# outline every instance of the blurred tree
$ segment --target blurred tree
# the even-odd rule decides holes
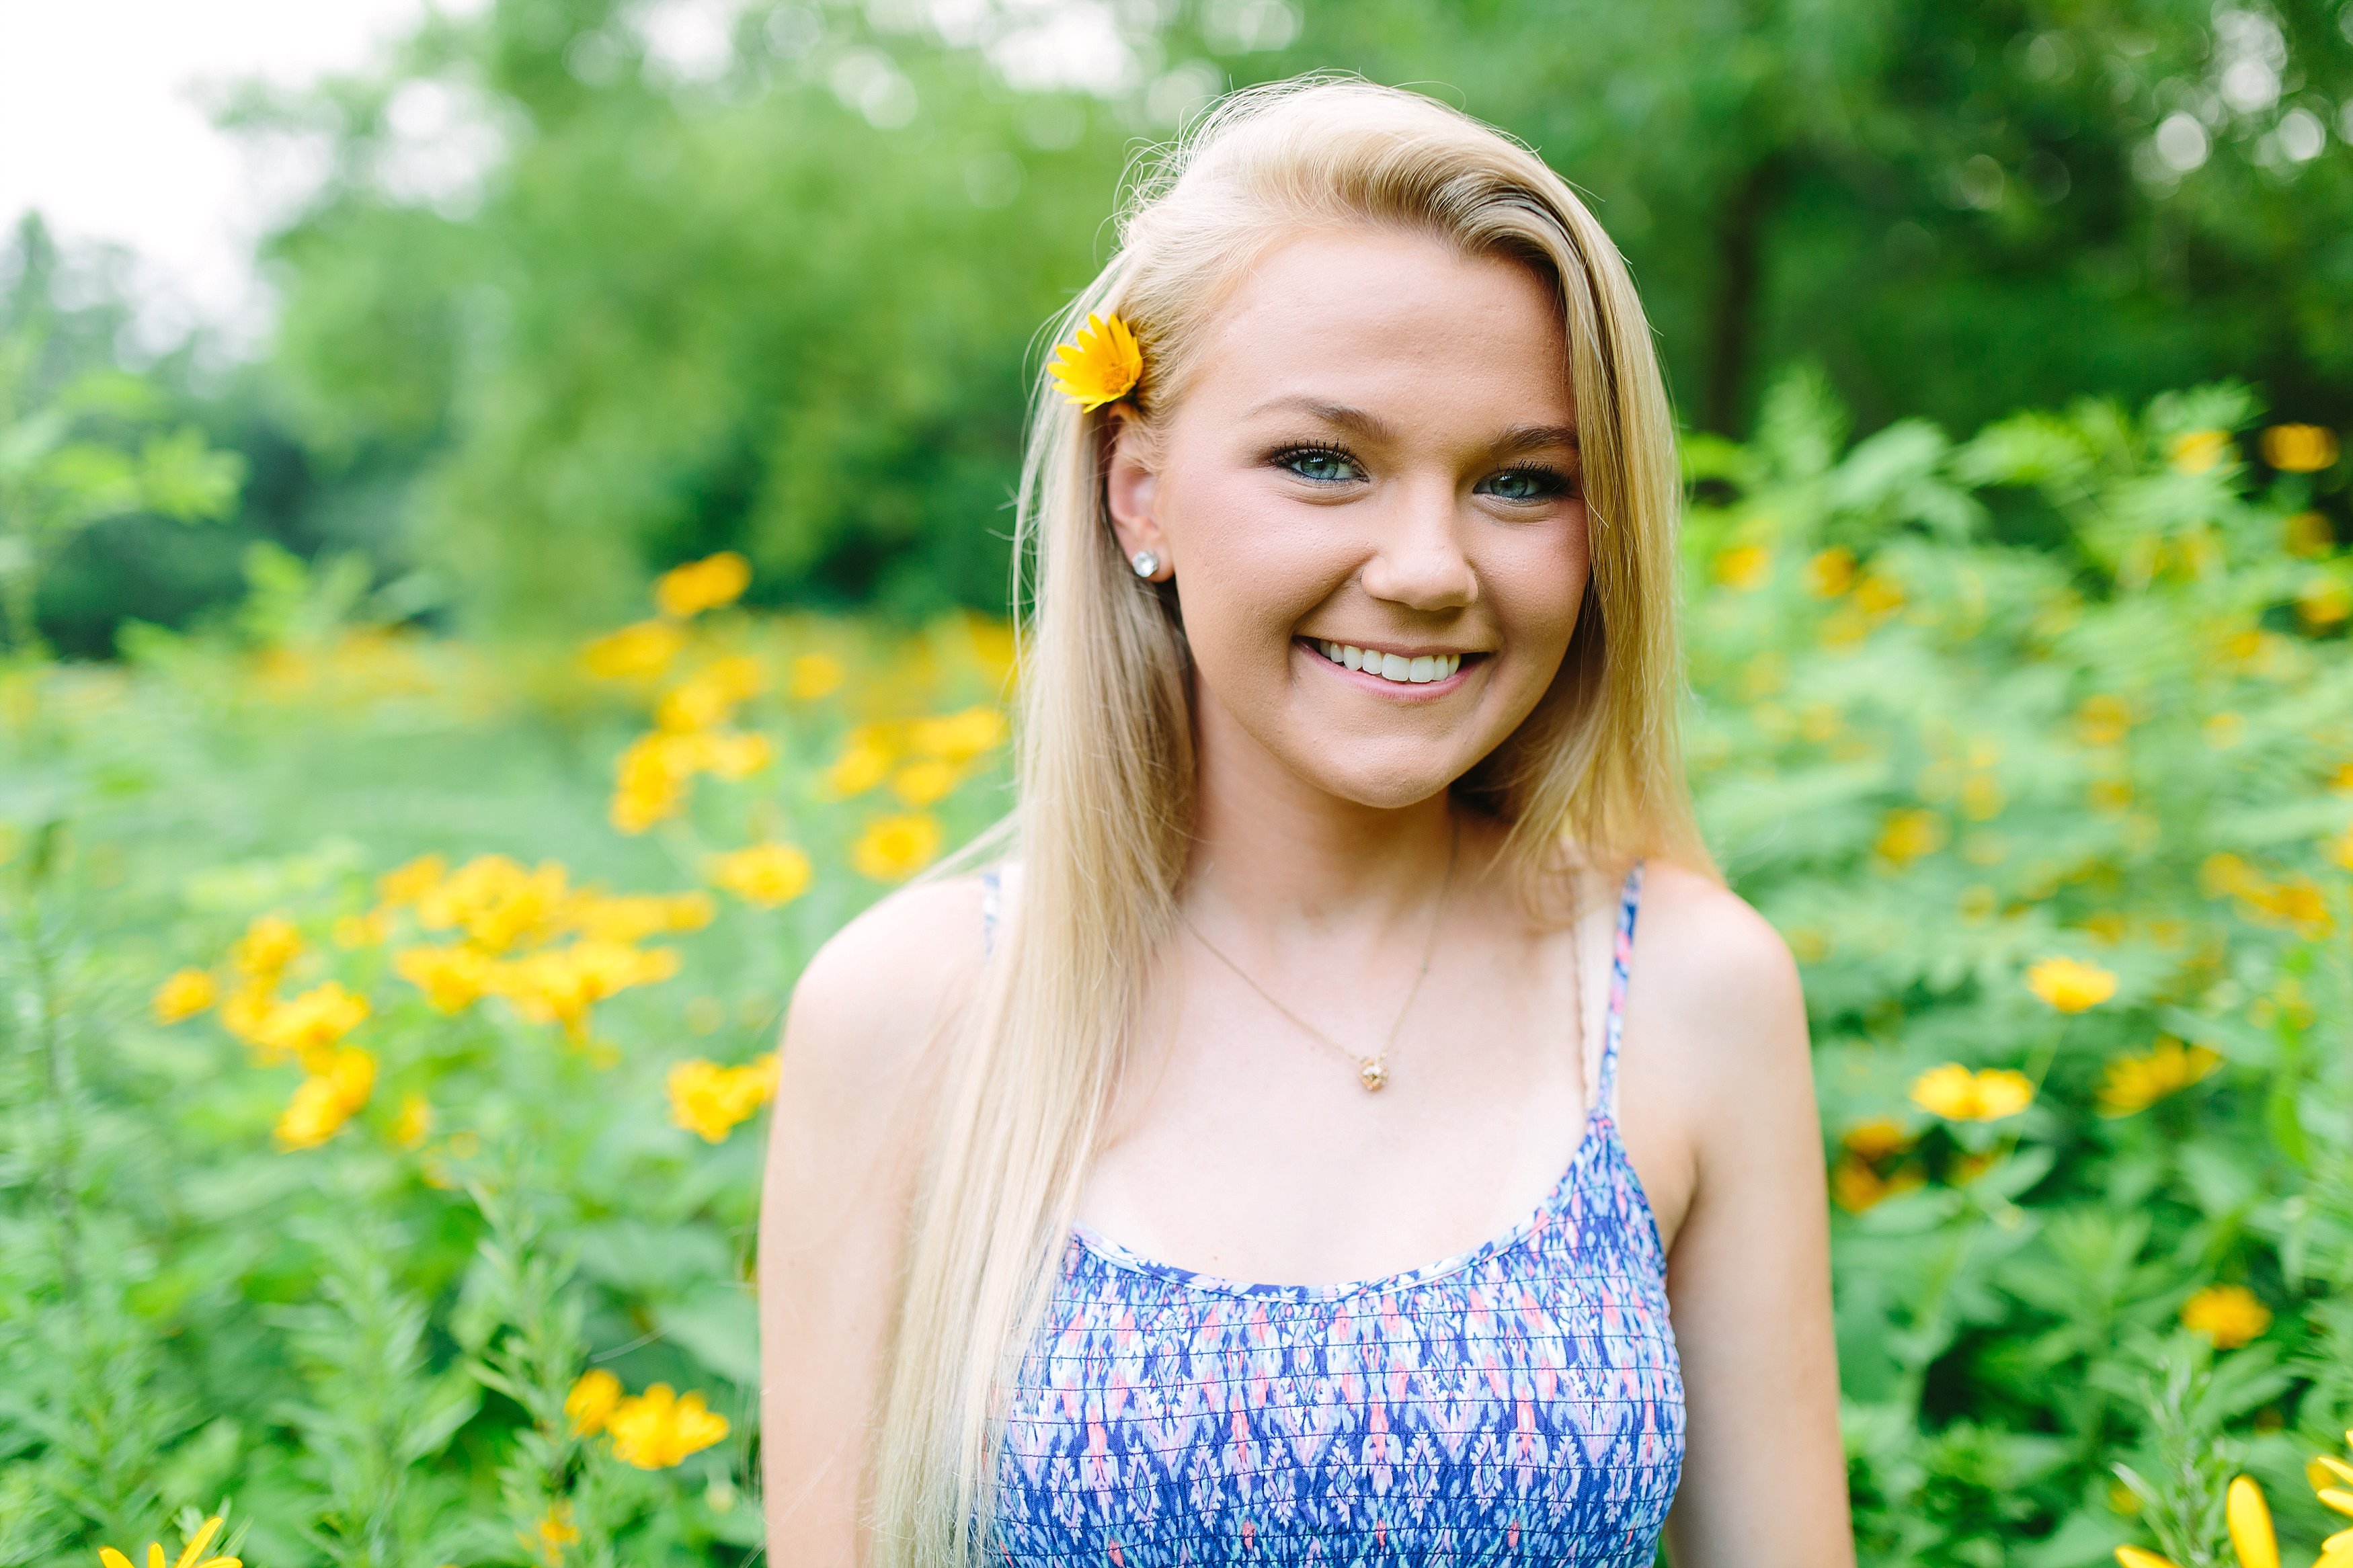
[[[1385,79],[1422,82],[1521,134],[1584,189],[1634,264],[1657,322],[1685,417],[1725,434],[1745,427],[1767,370],[1796,358],[1820,359],[1866,428],[1910,413],[1969,426],[2023,404],[2062,403],[2090,391],[2141,398],[2167,386],[2230,374],[2259,380],[2284,414],[2342,426],[2353,413],[2353,9],[2333,0],[2000,1],[1957,6],[1881,0],[1653,0],[1637,7],[1583,0],[1351,0],[1313,6],[1296,40],[1261,69],[1337,64]],[[1266,0],[1204,0],[1204,20],[1261,9]]]
[[[647,568],[726,545],[752,554],[767,591],[804,603],[872,601],[914,612],[949,602],[1003,604],[1010,491],[1025,395],[1022,366],[1039,323],[1088,273],[1124,149],[1099,108],[1075,96],[1014,94],[974,56],[923,38],[881,37],[856,17],[793,8],[744,14],[693,79],[605,0],[507,0],[473,25],[429,31],[390,80],[330,99],[248,110],[256,129],[332,122],[343,174],[272,248],[289,283],[277,356],[301,426],[332,463],[406,451],[428,472],[417,501],[421,550],[454,574],[470,603],[509,627],[610,616],[630,607]],[[451,149],[475,164],[437,188],[429,159]]]
[[[1594,196],[1643,284],[1686,419],[1727,433],[1746,426],[1765,373],[1793,359],[1818,360],[1863,429],[1914,413],[1968,426],[2020,405],[2242,375],[2289,418],[2353,420],[2353,284],[2352,24],[2335,0],[2120,0],[2097,7],[2036,0],[1945,7],[1883,0],[1361,0],[917,5],[912,0],[500,0],[472,20],[432,22],[379,77],[245,110],[250,129],[323,139],[336,174],[269,252],[286,287],[272,381],[344,523],[436,563],[463,604],[501,625],[568,624],[624,610],[648,570],[725,544],[754,557],[765,594],[802,603],[1002,604],[1004,528],[1035,328],[1092,269],[1127,153],[1231,83],[1326,67],[1425,87],[1520,133]]]
[[[195,427],[159,428],[168,410],[154,385],[110,363],[113,321],[105,310],[61,311],[51,308],[54,254],[37,218],[27,218],[17,234],[16,278],[0,302],[0,620],[14,655],[45,652],[38,611],[42,575],[74,537],[103,520],[138,513],[184,522],[217,519],[233,509],[243,472],[237,457],[214,449]]]

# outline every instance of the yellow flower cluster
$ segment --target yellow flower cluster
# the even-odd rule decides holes
[[[284,916],[259,916],[232,946],[227,963],[236,983],[224,1000],[215,976],[202,970],[184,969],[165,980],[150,1003],[154,1017],[164,1023],[183,1022],[217,1005],[224,1027],[249,1047],[258,1063],[268,1067],[292,1059],[306,1074],[275,1126],[275,1136],[284,1149],[305,1149],[322,1144],[369,1102],[376,1075],[376,1058],[363,1048],[342,1043],[371,1016],[368,1001],[332,980],[288,998],[278,991],[286,971],[305,950],[300,932]]]
[[[2117,977],[2106,969],[2059,955],[2041,961],[2029,967],[2026,983],[2031,992],[2056,1011],[2069,1015],[2084,1012],[2114,997],[2117,987]]]
[[[681,1397],[668,1384],[653,1384],[640,1395],[626,1396],[617,1377],[605,1369],[592,1369],[576,1381],[566,1398],[565,1410],[575,1436],[585,1437],[607,1431],[613,1438],[615,1456],[625,1463],[644,1469],[669,1468],[681,1463],[688,1457],[725,1438],[730,1428],[726,1418],[708,1410],[703,1394],[692,1391]]]
[[[671,569],[657,579],[654,589],[657,605],[664,616],[679,620],[690,619],[704,611],[733,604],[748,587],[751,578],[750,566],[744,556],[732,551],[718,552],[709,557]]]
[[[668,1072],[667,1086],[672,1122],[715,1144],[723,1141],[733,1128],[748,1119],[773,1096],[778,1079],[779,1058],[772,1052],[745,1066],[729,1068],[699,1058],[678,1063]]]
[[[962,782],[971,763],[1004,742],[1008,732],[1004,717],[995,706],[980,705],[955,713],[892,723],[866,723],[850,731],[840,752],[823,774],[823,792],[832,799],[848,799],[865,793],[889,779],[893,793],[909,807],[923,808],[946,796]]]
[[[394,971],[424,993],[429,1005],[443,1013],[459,1013],[485,996],[500,996],[531,1022],[560,1025],[575,1044],[587,1041],[593,1005],[625,990],[666,980],[678,971],[676,952],[634,945],[657,933],[694,930],[709,923],[716,910],[707,894],[619,895],[572,886],[563,867],[550,862],[530,869],[507,857],[491,854],[449,871],[440,856],[427,857],[387,875],[379,884],[380,910],[386,914],[408,908],[422,931],[459,932],[458,942],[411,945],[394,953]]]
[[[2340,452],[2336,433],[2325,426],[2305,424],[2285,424],[2270,427],[2263,432],[2261,445],[2265,462],[2281,472],[2316,472],[2333,467]]]
[[[2210,1076],[2222,1062],[2219,1054],[2202,1046],[2188,1046],[2169,1037],[2160,1037],[2148,1052],[2115,1058],[2108,1063],[2095,1100],[2102,1115],[2118,1117],[2133,1114]]]
[[[1912,1086],[1909,1098],[1917,1105],[1944,1120],[1955,1121],[1988,1121],[2004,1119],[2025,1110],[2033,1100],[2033,1084],[2024,1074],[2010,1069],[1989,1068],[1975,1072],[1957,1063],[1945,1063],[1922,1074]]]
[[[2293,876],[2274,880],[2240,856],[2218,852],[2200,863],[2200,885],[2210,896],[2233,898],[2242,915],[2256,924],[2294,928],[2315,939],[2327,935],[2335,925],[2324,891],[2310,878]]]
[[[1842,1152],[1831,1170],[1831,1185],[1834,1200],[1848,1212],[1860,1213],[1901,1192],[1922,1185],[1926,1178],[1915,1162],[1895,1163],[1911,1149],[1913,1142],[1898,1122],[1881,1117],[1852,1126],[1841,1139]]]

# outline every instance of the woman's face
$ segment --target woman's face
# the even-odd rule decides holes
[[[1196,666],[1204,753],[1246,737],[1303,781],[1365,805],[1400,807],[1435,795],[1493,749],[1532,711],[1561,668],[1589,570],[1563,325],[1552,289],[1524,266],[1493,258],[1466,258],[1427,237],[1366,229],[1303,234],[1261,260],[1223,302],[1182,401],[1149,433],[1122,423],[1108,478],[1112,513],[1125,551],[1153,550],[1173,574]]]

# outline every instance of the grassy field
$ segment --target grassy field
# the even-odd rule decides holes
[[[120,666],[16,665],[0,679],[0,1565],[74,1562],[227,1523],[202,1549],[262,1565],[742,1562],[759,1548],[752,1231],[775,1028],[798,965],[852,913],[1002,815],[1010,634],[968,617],[916,628],[744,612],[741,563],[718,556],[663,577],[642,619],[584,647],[488,647],[349,622],[324,584],[278,574],[236,622],[195,637],[144,632]],[[1817,389],[1784,383],[1752,447],[1695,444],[1688,560],[1694,782],[1725,873],[1782,931],[1806,967],[1835,1215],[1839,1327],[1860,1541],[1870,1563],[2092,1565],[2129,1542],[2189,1568],[2227,1562],[2224,1486],[2251,1474],[2300,1564],[2340,1519],[2316,1495],[2353,1423],[2353,570],[2309,505],[2337,456],[2325,433],[2273,426],[2233,389],[2007,420],[1964,442],[1904,424],[1851,448]]]

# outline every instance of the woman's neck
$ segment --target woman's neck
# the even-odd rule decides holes
[[[1198,735],[1195,843],[1183,897],[1189,910],[1260,930],[1290,926],[1380,931],[1424,912],[1445,879],[1454,849],[1455,815],[1445,792],[1402,807],[1374,806],[1339,797],[1309,784],[1226,715],[1203,714]]]

